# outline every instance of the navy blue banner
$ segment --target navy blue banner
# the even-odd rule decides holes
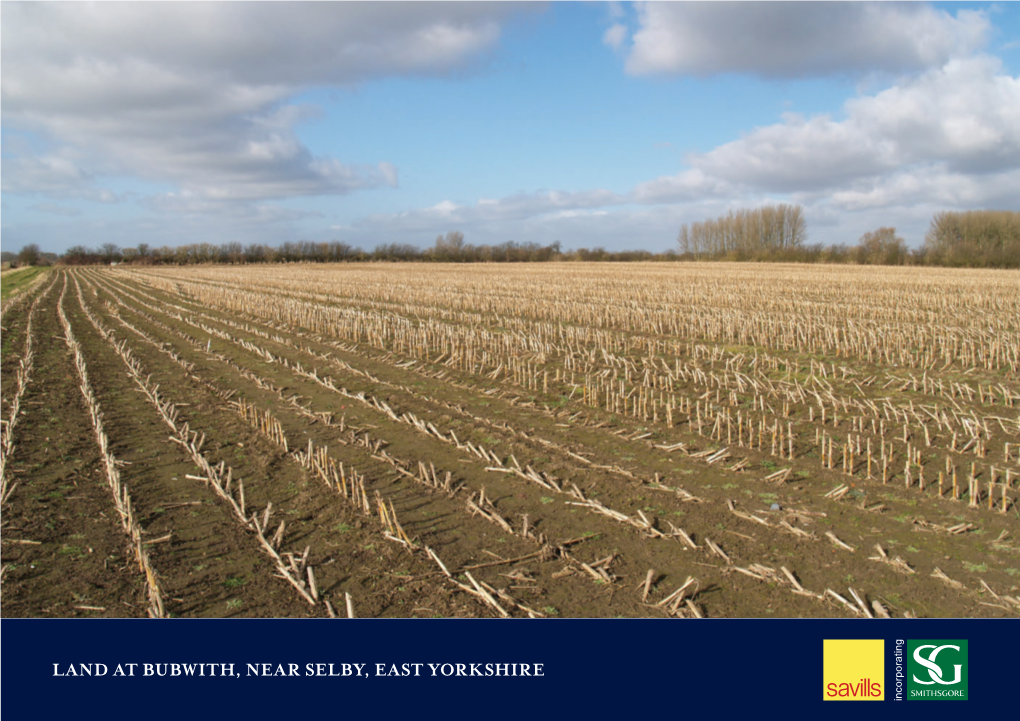
[[[1020,621],[1006,620],[438,620],[200,620],[170,621],[5,619],[0,624],[2,636],[2,711],[6,718],[82,716],[83,710],[153,719],[252,713],[263,719],[278,713],[314,716],[368,712],[387,718],[410,713],[461,711],[492,719],[559,714],[623,714],[633,718],[738,712],[779,714],[824,713],[841,717],[864,712],[890,718],[907,712],[933,715],[1001,711],[1012,699]],[[878,639],[884,676],[850,666],[831,688],[842,700],[823,701],[823,647],[825,640]],[[955,665],[964,667],[966,700],[941,700],[909,709],[917,701],[893,699],[906,690],[908,640],[924,639],[910,648],[923,660],[914,670],[916,689],[950,689]],[[939,639],[968,641],[963,650],[940,649]],[[829,672],[847,660],[838,655],[831,657]],[[945,676],[933,661],[944,661]]]

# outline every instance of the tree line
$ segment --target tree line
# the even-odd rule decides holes
[[[984,210],[959,212],[943,211],[933,217],[923,245],[911,251],[893,227],[883,227],[865,233],[853,246],[841,245],[806,244],[806,228],[802,209],[798,206],[778,205],[748,210],[732,211],[725,216],[681,227],[676,241],[680,260],[715,260],[892,265],[924,265],[966,267],[1020,268],[1020,212]]]
[[[925,241],[925,253],[932,264],[952,266],[1020,268],[1020,212],[1000,211],[971,211],[962,213],[942,212],[935,215]]]
[[[666,260],[675,259],[676,253],[672,250],[657,254],[641,250],[609,251],[601,247],[563,251],[559,241],[546,245],[508,241],[493,245],[475,245],[465,242],[463,232],[452,231],[438,237],[432,247],[423,248],[409,243],[382,243],[370,251],[339,241],[320,243],[307,241],[285,242],[278,246],[254,243],[243,246],[235,242],[218,245],[203,243],[155,248],[143,243],[134,248],[121,248],[109,242],[96,249],[80,246],[71,247],[58,261],[67,265],[126,264],[142,265],[247,264],[293,262],[320,263],[351,262],[448,262],[471,263],[476,262],[515,263],[561,261],[607,261]]]
[[[150,265],[245,264],[289,262],[323,263],[384,261],[399,262],[602,262],[726,260],[741,261],[903,265],[911,264],[962,267],[1020,268],[1020,212],[983,210],[962,212],[946,211],[935,214],[921,248],[911,250],[891,226],[864,233],[855,246],[808,244],[803,208],[794,204],[733,211],[718,218],[681,226],[676,248],[658,254],[643,250],[609,251],[601,247],[564,251],[558,241],[547,245],[509,241],[493,245],[474,245],[466,242],[463,232],[453,231],[438,236],[431,248],[402,243],[383,243],[368,251],[338,240],[326,242],[288,241],[277,246],[229,242],[218,245],[202,243],[154,248],[143,242],[132,248],[121,248],[111,242],[94,249],[80,245],[68,249],[62,256],[41,252],[37,244],[27,244],[18,254],[3,252],[3,261],[23,265],[53,264],[81,265],[129,263]]]
[[[546,245],[509,241],[495,245],[474,245],[464,242],[464,234],[452,229],[446,236],[441,235],[431,247],[423,248],[407,243],[383,243],[368,251],[337,241],[314,243],[309,241],[289,242],[276,246],[253,243],[243,247],[240,243],[209,244],[205,243],[155,248],[143,243],[136,248],[121,248],[109,242],[98,248],[75,246],[67,250],[58,260],[65,265],[109,265],[119,263],[138,265],[196,265],[206,263],[217,263],[235,265],[265,263],[411,262],[478,263],[539,263],[553,261],[601,261],[674,260],[677,252],[671,250],[657,254],[642,250],[608,251],[604,248],[581,248],[564,252],[559,241]]]

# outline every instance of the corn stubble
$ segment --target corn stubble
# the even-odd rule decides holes
[[[933,269],[676,264],[488,266],[397,265],[301,266],[125,268],[71,272],[82,310],[117,352],[178,443],[192,455],[203,480],[257,540],[279,575],[310,605],[338,615],[318,585],[308,551],[283,552],[288,523],[270,524],[273,509],[247,510],[242,486],[229,469],[203,461],[202,442],[108,323],[118,322],[132,340],[155,348],[292,462],[304,469],[386,543],[431,565],[436,583],[477,603],[482,615],[556,616],[522,597],[552,583],[616,589],[621,580],[633,587],[631,614],[694,618],[728,613],[709,589],[761,596],[759,616],[784,597],[793,613],[877,618],[916,614],[909,585],[935,582],[971,609],[1016,614],[1020,606],[1005,577],[972,572],[886,552],[890,537],[907,532],[917,546],[936,536],[966,553],[984,527],[999,534],[998,547],[1010,548],[1020,492],[1020,275],[1010,272]],[[441,503],[458,522],[510,537],[534,550],[506,560],[486,545],[475,548],[503,560],[448,565],[419,529],[406,493]],[[624,554],[584,552],[588,539],[604,534],[673,559],[653,571]],[[321,399],[351,405],[361,422],[336,417]],[[299,425],[323,429],[329,446],[294,436]],[[346,590],[332,596],[353,617],[353,598]],[[250,387],[275,397],[271,407],[252,401]],[[797,549],[780,561],[771,549],[779,543]],[[506,503],[510,490],[537,505]],[[560,569],[537,581],[538,563]],[[150,597],[158,599],[158,577],[150,570]],[[579,522],[591,527],[583,536],[565,533]],[[388,473],[403,491],[379,480]],[[165,614],[155,599],[151,615]],[[858,548],[878,549],[869,559]]]

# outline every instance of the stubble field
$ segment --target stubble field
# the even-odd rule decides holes
[[[712,617],[1013,616],[1020,612],[1020,276],[1017,272],[723,264],[325,265],[74,269],[55,271],[3,309],[2,372],[2,615],[7,616]]]

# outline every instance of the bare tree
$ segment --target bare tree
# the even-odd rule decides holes
[[[679,252],[699,258],[735,254],[739,256],[760,256],[800,248],[806,239],[806,227],[801,206],[781,204],[759,208],[733,211],[716,219],[682,226],[677,238]]]
[[[39,246],[33,243],[24,246],[20,251],[18,255],[18,261],[21,266],[33,266],[39,263],[41,256],[41,252]]]
[[[113,243],[106,243],[101,246],[100,252],[104,263],[109,264],[116,262],[121,258],[121,253],[119,247]]]
[[[968,245],[981,250],[989,250],[1002,247],[1020,239],[1020,212],[979,210],[963,212],[940,212],[935,215],[925,240],[927,245],[933,250],[947,250],[959,245]]]
[[[232,264],[241,264],[244,259],[244,250],[240,242],[232,241],[221,246],[221,258]]]
[[[859,239],[857,251],[861,262],[871,264],[897,265],[902,264],[907,254],[906,244],[903,238],[897,236],[895,228],[891,227],[883,227],[876,230],[867,232]]]
[[[437,237],[435,244],[435,254],[440,259],[450,259],[457,258],[461,253],[464,247],[464,234],[459,231],[448,231],[445,237],[441,235]]]

